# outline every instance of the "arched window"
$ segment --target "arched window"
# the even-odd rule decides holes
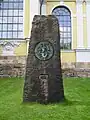
[[[60,29],[60,43],[61,49],[71,49],[72,34],[70,33],[72,33],[71,30],[71,13],[69,9],[63,6],[59,6],[55,8],[54,9],[52,12],[52,14],[56,16],[58,20]]]
[[[1,0],[0,3],[0,38],[2,39],[6,38],[5,39],[9,38],[8,39],[10,38],[11,39],[17,38],[15,39],[19,38],[23,38],[23,0]]]

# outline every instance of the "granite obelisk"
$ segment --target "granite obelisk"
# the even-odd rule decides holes
[[[47,16],[41,15],[43,16],[35,15],[32,23],[31,38],[31,39],[29,43],[28,55],[27,59],[26,70],[25,78],[24,89],[23,101],[26,102],[32,102],[49,103],[58,102],[64,100],[64,92],[62,74],[61,68],[60,51],[60,38],[58,21],[56,17],[51,15]]]

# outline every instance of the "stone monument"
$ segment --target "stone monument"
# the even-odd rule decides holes
[[[31,38],[30,40],[28,54],[26,68],[26,73],[25,77],[24,90],[23,101],[26,102],[34,102],[45,103],[45,104],[49,103],[58,102],[64,100],[64,94],[63,83],[61,67],[60,54],[60,42],[59,27],[57,19],[53,16],[51,15],[47,16],[41,15],[43,16],[36,15],[33,20],[32,25]]]

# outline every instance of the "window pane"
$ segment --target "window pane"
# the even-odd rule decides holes
[[[1,9],[0,11],[0,16],[2,16],[2,12],[3,13]]]
[[[3,6],[4,9],[8,9],[8,3],[4,3]]]
[[[11,0],[9,0],[4,0],[4,2],[7,2]]]
[[[3,17],[3,23],[7,23],[7,17]]]
[[[14,16],[18,16],[18,10],[14,10]]]
[[[68,31],[68,27],[62,27],[64,28],[64,32],[67,32]]]
[[[13,32],[13,38],[17,38],[17,32]]]
[[[19,3],[19,9],[23,9],[23,3]]]
[[[0,9],[1,11],[3,7],[3,3],[0,3]]]
[[[3,31],[7,31],[7,24],[3,24]]]
[[[8,30],[12,30],[12,24],[8,24]]]
[[[19,0],[14,0],[14,2],[17,2],[21,0]]]
[[[18,32],[18,38],[23,38],[23,32]]]
[[[9,1],[9,9],[12,9],[13,7],[13,3],[10,3]]]
[[[3,16],[7,16],[8,11],[7,10],[3,10]]]
[[[64,33],[61,32],[60,35],[60,37],[64,37]]]
[[[8,32],[8,38],[12,38],[12,32]]]
[[[18,17],[13,17],[13,23],[18,23]]]
[[[0,23],[4,22],[3,21],[1,16],[0,19]]]
[[[17,30],[17,24],[13,24],[13,30]]]
[[[0,31],[0,38],[2,38],[1,33]]]
[[[7,32],[3,32],[2,36],[3,38],[7,38]]]
[[[18,9],[19,3],[15,3],[14,6],[15,9]]]
[[[8,10],[8,16],[13,16],[13,10]]]
[[[19,26],[19,30],[22,30],[23,32],[23,25],[21,24],[19,25],[17,26]]]
[[[23,11],[21,10],[19,10],[19,16],[23,16]]]
[[[23,23],[23,17],[19,17],[19,23]]]
[[[71,30],[71,27],[68,27],[68,32],[72,31]]]
[[[2,24],[0,24],[0,32],[2,29]]]
[[[13,21],[12,22],[12,17],[8,17],[8,23],[12,23]]]

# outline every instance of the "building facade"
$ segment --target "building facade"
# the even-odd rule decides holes
[[[61,55],[62,63],[63,67],[69,67],[71,68],[76,67],[85,68],[89,67],[90,57],[90,37],[89,33],[90,19],[90,14],[89,16],[90,8],[90,0],[46,0],[46,1],[44,0],[44,2],[42,6],[42,14],[46,15],[51,14],[55,15],[57,18],[59,22],[60,28],[60,34],[61,40],[60,38],[61,51]],[[36,0],[36,3],[32,1],[30,1],[31,5],[30,14],[31,18],[30,16],[31,22],[34,14],[39,14],[39,2],[40,1]],[[32,7],[33,6],[35,7]],[[34,9],[35,8],[37,9]]]
[[[57,18],[59,23],[60,33],[61,57],[62,67],[63,68],[86,68],[88,69],[90,65],[90,36],[89,32],[90,22],[90,0],[44,0],[43,4],[42,5],[42,15],[55,15]],[[32,25],[32,21],[34,16],[40,14],[40,1],[38,0],[3,0],[1,1],[0,2],[0,59],[1,57],[0,62],[2,64],[14,64],[14,65],[18,64],[18,68],[23,62],[23,66],[25,64],[27,53],[28,55],[28,45],[30,38],[30,33]]]

